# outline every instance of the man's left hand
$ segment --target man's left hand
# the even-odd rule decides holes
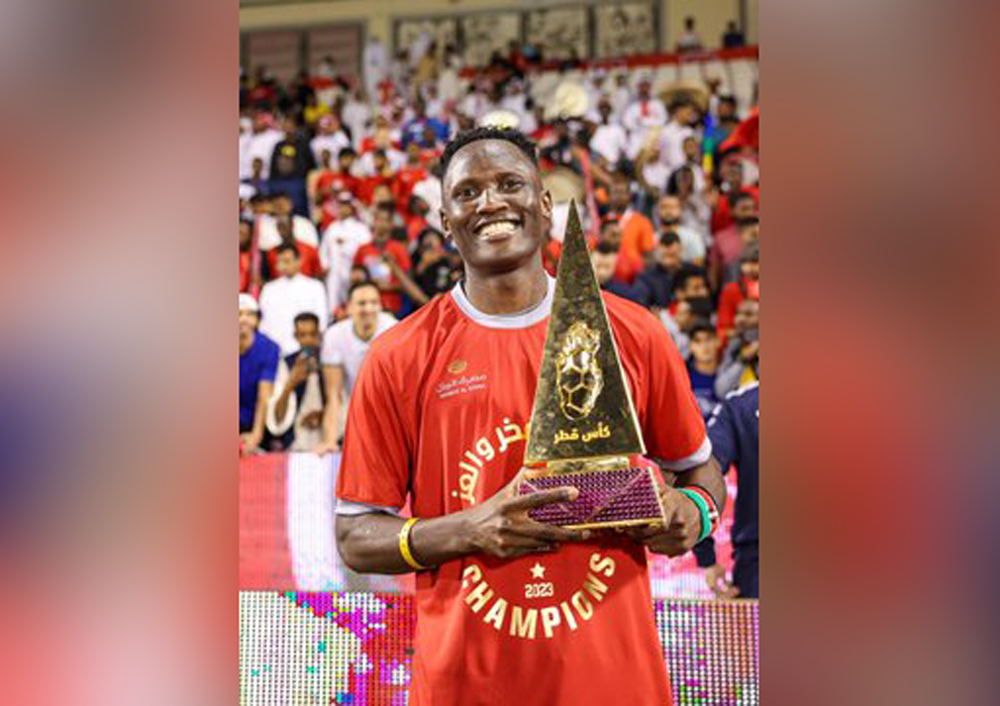
[[[646,545],[652,552],[672,557],[679,556],[691,550],[695,545],[701,533],[701,514],[696,504],[684,494],[668,486],[661,491],[661,498],[667,520],[665,524],[658,524],[628,529],[627,533],[636,541]]]

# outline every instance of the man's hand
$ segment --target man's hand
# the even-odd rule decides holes
[[[719,563],[705,569],[704,576],[706,584],[716,597],[722,599],[732,599],[739,596],[739,590],[726,577],[725,569]]]
[[[590,538],[590,532],[586,530],[573,530],[552,526],[532,520],[527,515],[528,510],[548,504],[575,500],[579,491],[574,488],[557,488],[522,496],[516,496],[516,488],[520,480],[520,475],[486,502],[467,511],[464,527],[467,541],[474,549],[499,558],[516,558],[530,553],[556,551],[560,542],[579,541]]]
[[[300,354],[297,358],[295,363],[289,372],[288,385],[293,389],[306,380],[311,370],[308,356]]]
[[[696,504],[684,494],[667,485],[661,492],[661,498],[665,512],[666,524],[656,524],[630,529],[626,531],[634,540],[647,546],[652,552],[672,557],[680,556],[693,548],[701,533],[701,514]]]
[[[262,435],[250,432],[241,435],[240,438],[244,445],[244,453],[249,454],[255,454],[263,452],[259,447],[262,440]]]

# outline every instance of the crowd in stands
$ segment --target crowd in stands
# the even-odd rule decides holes
[[[379,334],[461,280],[463,262],[441,231],[438,160],[450,137],[490,120],[517,126],[537,143],[543,172],[564,174],[581,188],[580,205],[599,282],[604,289],[648,307],[667,328],[687,362],[693,389],[706,417],[727,393],[757,377],[759,354],[759,221],[757,109],[721,91],[719,80],[708,79],[702,91],[661,92],[643,70],[591,70],[578,91],[587,97],[581,113],[533,102],[531,51],[516,44],[467,79],[452,47],[439,49],[432,42],[421,52],[403,52],[385,63],[381,80],[352,81],[332,74],[329,61],[285,84],[272,79],[265,66],[241,76],[239,149],[240,433],[244,451],[295,450],[329,452],[338,450],[348,398],[368,346]],[[542,254],[548,270],[555,274],[567,203]],[[692,25],[683,36],[684,50],[701,47]],[[726,46],[743,44],[733,25]]]

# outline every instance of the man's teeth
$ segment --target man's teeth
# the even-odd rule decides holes
[[[480,235],[487,237],[511,233],[516,229],[516,223],[509,221],[489,223],[480,230]]]

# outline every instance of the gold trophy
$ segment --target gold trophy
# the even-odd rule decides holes
[[[553,303],[531,417],[524,460],[525,470],[518,492],[523,495],[558,487],[575,487],[580,491],[576,501],[550,504],[529,511],[533,520],[570,528],[624,527],[665,521],[653,468],[631,466],[629,457],[646,453],[641,431],[575,205],[572,200],[556,280]]]

